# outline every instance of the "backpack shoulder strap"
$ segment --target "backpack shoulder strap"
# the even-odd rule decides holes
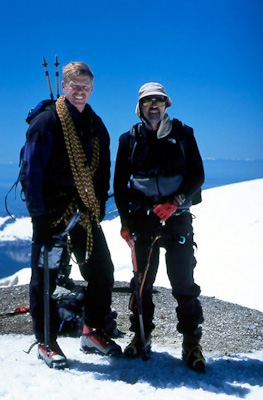
[[[5,208],[8,215],[14,220],[16,220],[10,212],[8,208],[8,196],[14,188],[15,190],[15,194],[16,196],[17,187],[20,181],[20,177],[22,166],[23,161],[24,157],[25,147],[25,143],[20,150],[19,165],[19,171],[18,176],[16,180],[8,191],[6,195],[5,196]],[[20,196],[21,196],[22,201],[23,200],[22,196],[23,190],[22,188]]]
[[[131,126],[129,133],[130,133],[129,142],[129,164],[130,168],[131,168],[133,161],[134,156],[137,145],[137,140],[141,130],[141,123],[138,123],[138,124]]]
[[[174,132],[175,130],[176,138],[180,146],[184,159],[186,159],[186,154],[185,150],[186,144],[186,134],[185,136],[186,125],[182,122],[177,119],[173,119],[172,121]]]
[[[193,135],[193,129],[189,126],[185,125],[185,123],[180,121],[176,119],[173,119],[173,127],[175,130],[176,137],[179,144],[185,160],[186,160],[186,150],[185,152],[186,144],[186,136],[189,135]],[[194,195],[192,199],[192,204],[194,205],[200,203],[202,200],[201,194],[202,190],[201,187]]]

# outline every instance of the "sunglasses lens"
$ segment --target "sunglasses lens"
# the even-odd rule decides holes
[[[142,100],[141,104],[146,107],[152,104],[151,100],[145,99],[146,100]]]
[[[165,99],[153,98],[144,98],[146,99],[142,99],[141,104],[146,107],[150,106],[151,105],[155,104],[159,107],[164,106],[166,104],[166,100]]]
[[[162,100],[157,100],[155,103],[156,105],[160,107],[165,105],[166,101]]]

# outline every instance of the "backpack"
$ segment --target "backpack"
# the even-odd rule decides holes
[[[31,108],[25,120],[29,125],[36,116],[47,110],[50,110],[55,114],[54,110],[52,106],[55,105],[56,101],[52,99],[46,99],[38,103],[35,107]],[[19,171],[18,176],[16,180],[11,187],[7,193],[5,197],[5,208],[8,214],[11,218],[15,220],[15,219],[11,214],[8,209],[8,195],[13,191],[11,190],[15,189],[15,196],[16,198],[16,193],[17,187],[20,181],[20,177],[24,158],[25,147],[25,143],[20,150],[19,161]],[[20,196],[20,197],[24,202],[25,200],[23,197],[23,189],[21,189]]]
[[[82,331],[84,322],[83,318],[84,298],[84,287],[76,285],[73,291],[68,294],[55,297],[59,321],[58,322],[59,326],[58,333],[60,335],[65,335],[75,337],[79,337]]]
[[[51,296],[56,305],[57,313],[57,317],[56,322],[58,327],[58,335],[62,336],[79,337],[82,333],[84,322],[84,316],[83,314],[84,306],[85,286],[75,284],[71,291],[63,292],[59,291]],[[112,338],[117,338],[125,336],[118,328],[116,320],[117,316],[117,312],[112,310],[104,317],[104,329],[108,336]],[[30,307],[19,306],[12,311],[1,313],[0,318],[12,318],[16,316],[30,312]],[[119,291],[116,287],[115,292]]]
[[[58,334],[64,336],[79,337],[82,333],[84,322],[84,317],[83,313],[84,307],[85,290],[85,286],[75,285],[74,289],[67,294],[62,295],[58,296],[53,296],[53,298],[56,302],[56,305],[58,313],[58,327],[59,325]],[[105,324],[104,329],[108,336],[114,338],[121,337],[123,334],[117,327],[116,319],[117,315],[116,311],[110,311],[108,315],[104,319]]]
[[[56,101],[51,99],[46,99],[48,100],[43,100],[30,110],[26,119],[26,121],[29,125],[33,119],[38,115],[43,112],[49,109],[53,110],[51,106],[55,105]]]
[[[35,117],[44,111],[48,109],[53,110],[52,106],[54,105],[56,101],[53,94],[48,71],[47,67],[48,65],[43,55],[43,64],[42,64],[45,69],[45,74],[47,79],[50,95],[50,99],[43,100],[30,110],[27,116],[26,121],[29,125]],[[15,198],[16,196],[16,192],[17,186],[20,181],[20,176],[24,158],[25,143],[20,150],[19,167],[19,172],[18,177],[7,193],[5,197],[5,207],[8,214],[11,218],[15,220],[15,219],[10,213],[8,209],[7,202],[7,198],[11,191],[15,188]],[[58,68],[60,64],[56,54],[55,59],[56,74],[57,92],[57,98],[59,98],[59,72]],[[22,196],[23,192],[23,188],[20,194],[20,198],[25,201]]]
[[[141,122],[137,124],[132,126],[131,125],[130,132],[129,155],[128,161],[129,163],[130,168],[131,168],[137,144],[137,138],[139,134],[140,136],[140,131],[142,126]],[[184,159],[186,159],[186,153],[185,149],[186,145],[186,137],[184,133],[190,128],[188,127],[182,122],[177,119],[172,119],[173,129],[175,128],[179,129],[179,133],[176,138],[180,146]],[[201,188],[195,194],[192,199],[192,205],[194,205],[198,204],[202,201]]]

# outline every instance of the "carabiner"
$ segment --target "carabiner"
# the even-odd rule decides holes
[[[185,245],[186,239],[184,236],[180,236],[179,241],[178,239],[178,243],[183,245],[184,243]]]

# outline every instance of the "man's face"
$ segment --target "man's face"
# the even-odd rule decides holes
[[[162,96],[150,96],[143,98],[140,102],[141,110],[145,118],[152,126],[156,126],[162,119],[165,112],[166,106],[166,98]]]
[[[62,82],[62,89],[70,103],[73,105],[81,112],[83,111],[87,102],[88,101],[93,89],[93,85],[89,78],[87,77],[78,78],[74,78],[70,81],[68,83]]]

